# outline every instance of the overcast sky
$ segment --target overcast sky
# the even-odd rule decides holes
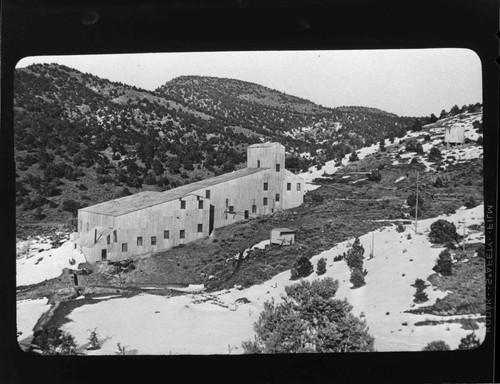
[[[33,63],[58,63],[114,81],[118,81],[149,90],[153,90],[175,77],[183,75],[200,75],[232,78],[256,83],[330,107],[354,105],[374,107],[403,116],[422,116],[434,113],[438,116],[442,109],[448,110],[455,104],[460,105],[482,102],[481,62],[473,51],[462,49],[422,49],[418,50],[315,51],[229,52],[180,53],[28,57],[21,60],[16,67],[25,67]]]

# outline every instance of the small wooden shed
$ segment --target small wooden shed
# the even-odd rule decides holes
[[[296,231],[288,228],[273,228],[271,231],[270,239],[270,243],[272,244],[281,245],[290,245],[294,243],[295,241],[295,235]]]
[[[453,125],[451,126],[445,127],[445,135],[444,139],[445,143],[450,144],[463,144],[464,142],[465,131],[465,127],[460,125]]]

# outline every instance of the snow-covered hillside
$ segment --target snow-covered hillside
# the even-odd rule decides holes
[[[425,154],[433,147],[437,147],[440,151],[445,163],[441,166],[444,170],[448,165],[460,163],[483,157],[483,148],[473,143],[455,147],[443,145],[445,127],[452,126],[464,126],[465,137],[475,142],[482,134],[476,132],[473,126],[474,122],[482,121],[482,113],[466,113],[440,120],[434,123],[423,126],[422,130],[417,132],[407,131],[407,134],[401,138],[396,138],[392,144],[387,138],[384,143],[386,147],[392,146],[397,148],[401,142],[411,139],[416,139],[421,142]],[[312,167],[306,172],[299,174],[306,182],[306,190],[310,191],[319,187],[311,182],[316,178],[322,177],[326,174],[332,174],[349,164],[349,160],[350,154],[346,154],[342,160],[340,165],[336,167],[334,160],[327,161],[324,166],[320,169],[316,166]],[[426,171],[432,171],[436,168],[435,163],[428,161],[425,156],[418,155],[414,152],[405,152],[403,148],[387,153],[393,160],[393,165],[406,164],[415,157],[426,166]],[[380,147],[378,143],[356,150],[357,155],[360,160],[379,151]],[[431,140],[426,142],[424,138],[424,134],[429,134]]]
[[[64,268],[71,268],[76,269],[78,264],[86,261],[84,255],[79,251],[75,249],[75,244],[71,241],[67,241],[57,248],[53,248],[47,240],[41,239],[37,241],[33,240],[20,243],[17,245],[18,251],[18,257],[16,261],[16,271],[17,275],[16,282],[17,286],[22,286],[36,284],[48,279],[54,278],[60,275]]]
[[[129,298],[116,298],[77,308],[69,315],[70,322],[61,328],[74,335],[78,344],[86,344],[89,333],[88,329],[97,328],[104,342],[102,349],[88,353],[97,354],[115,354],[117,341],[140,354],[218,354],[241,353],[241,341],[253,338],[253,325],[263,308],[263,303],[272,298],[279,300],[285,286],[294,283],[290,278],[290,271],[284,271],[262,284],[243,289],[233,289],[211,293],[193,293],[171,298],[144,294]],[[462,317],[477,319],[479,315],[447,317],[442,316],[409,314],[404,312],[419,305],[412,304],[415,288],[411,286],[417,277],[424,280],[431,274],[436,259],[442,248],[432,247],[427,236],[431,223],[439,218],[419,221],[419,235],[408,226],[404,233],[398,233],[393,225],[374,232],[375,247],[374,258],[365,260],[364,265],[368,272],[365,286],[353,290],[349,281],[350,270],[343,261],[333,262],[333,258],[347,250],[353,239],[342,243],[313,257],[311,261],[315,265],[321,256],[327,258],[327,273],[320,277],[314,273],[305,279],[310,280],[330,277],[339,280],[340,286],[336,298],[345,298],[352,304],[354,314],[365,318],[372,334],[375,338],[375,348],[379,351],[418,351],[430,341],[443,340],[453,348],[457,348],[461,338],[471,332],[461,328],[460,323],[449,323],[436,325],[416,326],[416,322],[427,320],[449,320]],[[482,233],[472,231],[468,226],[483,222],[483,205],[468,210],[461,208],[455,214],[441,217],[456,224],[458,232],[462,233],[461,221],[466,217],[468,238],[478,241],[484,238]],[[434,290],[429,287],[425,291],[430,299],[425,305],[431,304],[439,297],[443,297],[448,293]],[[360,237],[367,258],[371,249],[372,232]],[[481,341],[485,336],[484,323],[478,323],[480,328],[475,331]],[[240,298],[247,298],[248,303],[240,302]]]

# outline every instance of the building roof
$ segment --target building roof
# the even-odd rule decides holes
[[[269,169],[267,168],[244,168],[239,170],[189,184],[173,189],[162,192],[148,191],[141,192],[131,195],[87,207],[81,209],[81,211],[96,213],[112,216],[118,216],[174,200],[184,197],[198,190],[205,189],[215,185],[251,175]]]
[[[273,228],[272,231],[276,231],[282,233],[294,233],[297,231],[292,229],[286,228]]]
[[[284,147],[283,145],[277,142],[266,142],[264,143],[259,143],[251,145],[247,148],[259,148],[276,147]]]

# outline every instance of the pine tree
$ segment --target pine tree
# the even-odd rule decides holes
[[[326,273],[326,260],[325,258],[321,258],[318,260],[317,267],[317,273],[318,275],[322,275]]]
[[[254,327],[256,333],[255,340],[242,342],[245,353],[296,353],[313,352],[317,353],[332,352],[340,352],[373,351],[374,339],[369,333],[365,322],[356,317],[351,313],[352,307],[347,301],[333,298],[338,288],[338,282],[330,278],[312,281],[303,281],[285,288],[286,295],[281,303],[276,303],[272,300],[264,303],[264,309]]]
[[[362,271],[359,269],[356,268],[352,270],[351,274],[350,281],[353,285],[354,290],[355,289],[365,285],[364,275]]]
[[[450,346],[443,341],[439,340],[440,341],[433,341],[427,344],[422,350],[423,351],[443,351],[450,350]]]
[[[475,332],[466,335],[466,337],[462,338],[458,347],[459,350],[468,350],[478,348],[481,344],[480,340],[476,337]]]

